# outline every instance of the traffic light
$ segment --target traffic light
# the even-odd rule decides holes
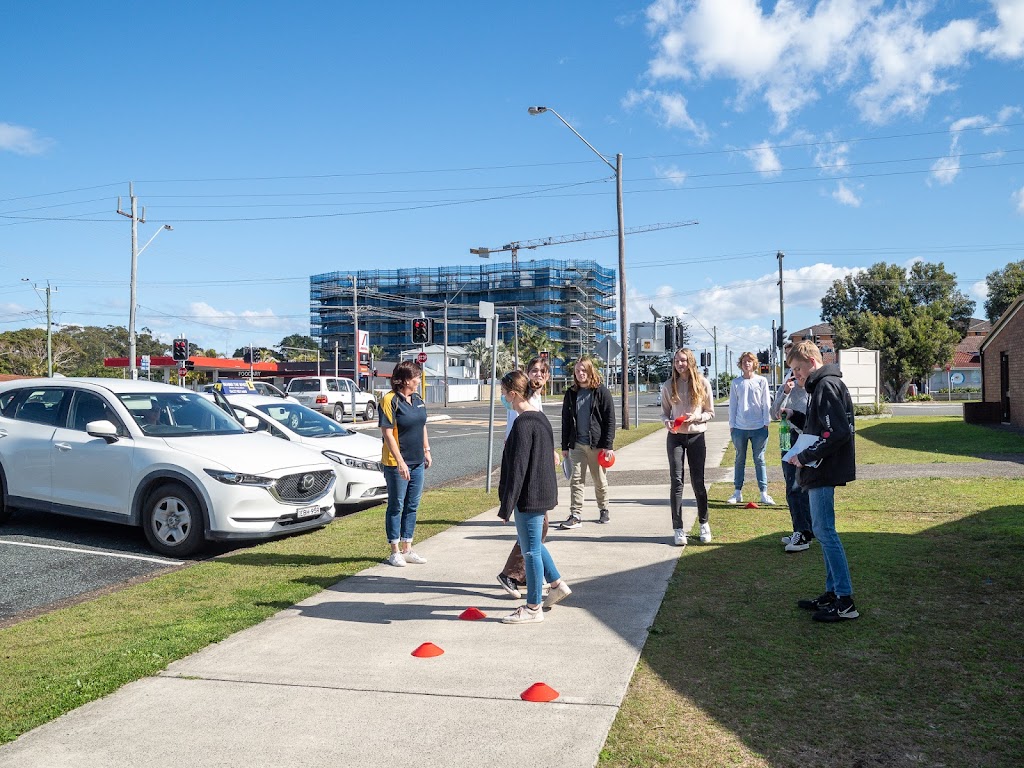
[[[178,338],[173,341],[173,359],[176,361],[184,361],[188,359],[189,355],[189,344],[187,339],[183,338]]]
[[[703,374],[706,378],[709,374],[709,369],[706,365],[703,369]]]
[[[187,370],[190,371],[194,370],[194,362],[190,360],[184,360],[182,367]]]
[[[769,358],[769,354],[767,350],[761,350],[757,352],[757,358],[758,362],[765,366],[768,364]]]
[[[545,350],[541,350],[539,356],[542,361],[547,362],[549,359],[549,351]]]
[[[711,364],[711,354],[708,352],[700,352],[700,365],[705,368],[709,367]]]
[[[765,374],[769,372],[769,365],[763,362],[760,366],[760,372],[761,374]]]
[[[431,329],[430,322],[424,318],[414,318],[411,323],[412,343],[417,344],[427,344],[431,343]]]
[[[780,327],[776,332],[776,344],[779,349],[784,348],[785,344],[786,331]]]

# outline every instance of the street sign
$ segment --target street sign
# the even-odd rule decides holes
[[[188,372],[186,368],[180,368],[178,372],[179,376],[179,377],[184,378]]]
[[[151,366],[151,359],[150,355],[142,355],[140,361],[140,369],[144,372],[149,371]]]
[[[493,317],[495,313],[494,310],[494,303],[480,300],[478,314],[481,319],[485,319]]]
[[[425,352],[421,352],[417,354],[416,359],[417,363],[422,364],[420,365],[427,363],[428,356]]]
[[[359,330],[359,347],[358,351],[361,353],[369,353],[369,335],[367,331]]]
[[[616,340],[610,337],[606,337],[597,344],[597,353],[608,362],[618,356],[621,351],[621,347]]]

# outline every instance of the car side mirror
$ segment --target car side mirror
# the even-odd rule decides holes
[[[89,422],[86,426],[87,435],[103,439],[109,444],[118,441],[117,429],[113,423],[107,420],[100,420]]]
[[[249,431],[253,431],[258,429],[260,425],[260,421],[257,417],[250,415],[245,415],[242,420],[242,424],[245,429]]]

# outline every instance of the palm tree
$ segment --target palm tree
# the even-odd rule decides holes
[[[519,326],[519,341],[520,363],[522,365],[531,358],[539,356],[542,351],[547,351],[550,359],[560,357],[563,345],[550,339],[547,333],[543,332],[539,327],[522,322]]]
[[[470,359],[479,363],[480,369],[480,375],[482,379],[489,378],[491,365],[491,347],[483,338],[477,338],[466,345],[467,355]],[[503,342],[499,341],[497,347],[497,375],[500,376],[514,367],[514,363],[511,352]]]

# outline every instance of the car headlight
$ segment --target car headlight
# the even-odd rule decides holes
[[[223,483],[230,485],[241,485],[268,488],[273,487],[276,481],[272,478],[255,475],[210,469],[203,470],[213,478]]]
[[[322,454],[330,460],[351,468],[373,471],[382,471],[382,467],[381,462],[362,459],[331,451],[325,450]]]

